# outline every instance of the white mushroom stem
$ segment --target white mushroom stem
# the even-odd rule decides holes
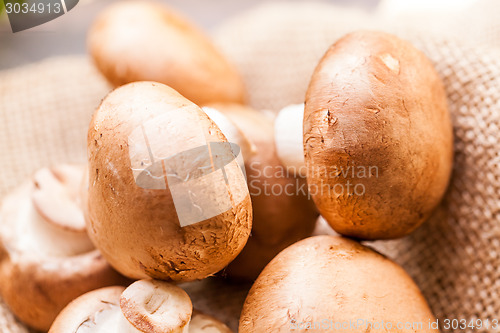
[[[65,166],[54,169],[42,169],[36,173],[33,180],[19,188],[13,195],[6,198],[3,207],[3,218],[11,223],[2,223],[0,232],[4,246],[12,255],[28,253],[41,257],[48,256],[60,257],[76,255],[90,251],[94,248],[86,233],[83,215],[75,195],[77,191],[73,188],[78,185],[83,173],[81,167]],[[70,183],[68,178],[73,178]]]
[[[306,177],[306,172],[303,149],[303,126],[304,104],[294,104],[286,107],[281,110],[275,120],[274,128],[275,142],[278,157],[283,165],[288,169],[288,171],[298,177]]]
[[[335,232],[325,219],[321,216],[320,215],[316,221],[316,225],[314,230],[312,234],[312,236],[325,235],[340,235],[336,232]]]

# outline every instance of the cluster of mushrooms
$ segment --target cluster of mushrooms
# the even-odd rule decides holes
[[[284,108],[276,118],[245,105],[245,87],[238,73],[201,32],[180,15],[159,4],[137,1],[115,3],[99,15],[87,37],[90,53],[99,71],[117,88],[106,96],[92,117],[88,132],[88,165],[61,165],[38,170],[33,177],[4,199],[0,214],[0,294],[19,319],[36,330],[53,333],[116,332],[232,332],[225,324],[194,309],[189,297],[177,284],[216,275],[236,281],[254,281],[241,313],[239,332],[340,331],[306,326],[329,319],[343,321],[366,319],[395,323],[387,332],[415,332],[411,329],[395,327],[398,322],[424,322],[421,333],[435,330],[426,324],[435,319],[417,286],[401,267],[357,241],[396,238],[409,234],[428,218],[444,195],[452,168],[452,127],[442,83],[428,59],[407,42],[386,33],[366,31],[352,33],[338,40],[324,55],[313,74],[303,104]],[[319,213],[339,235],[311,236]],[[352,172],[331,174],[332,166],[335,170],[374,166],[377,172],[360,178]],[[335,192],[334,188],[362,181],[363,193]],[[271,195],[263,189],[272,186],[289,189],[285,195]],[[307,182],[310,192],[298,191]],[[349,331],[366,332],[364,326]]]

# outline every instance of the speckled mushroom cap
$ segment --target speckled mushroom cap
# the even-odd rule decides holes
[[[428,219],[443,197],[451,175],[453,160],[453,129],[443,82],[428,58],[409,42],[387,33],[374,31],[358,31],[345,35],[329,48],[314,71],[306,94],[303,129],[304,133],[304,150],[309,190],[321,214],[337,232],[347,236],[362,239],[390,239],[407,235]]]
[[[120,87],[107,96],[94,114],[88,133],[89,176],[88,219],[89,233],[93,241],[113,267],[126,276],[136,279],[150,277],[163,280],[186,281],[204,278],[219,271],[235,258],[244,246],[251,231],[252,212],[250,198],[243,173],[224,135],[202,110],[170,87],[155,82],[137,82]]]

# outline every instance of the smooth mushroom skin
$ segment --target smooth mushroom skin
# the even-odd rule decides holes
[[[211,316],[205,314],[194,309],[191,320],[189,324],[189,333],[233,333],[233,331],[223,323]]]
[[[243,156],[249,189],[252,201],[253,215],[252,233],[244,249],[234,261],[224,270],[224,274],[233,279],[254,280],[266,265],[281,251],[290,245],[312,234],[318,213],[312,200],[308,197],[305,179],[297,178],[282,165],[277,155],[274,143],[273,120],[265,115],[249,107],[233,104],[212,104],[208,106],[222,113],[235,124],[255,148],[249,156]]]
[[[192,312],[192,304],[190,298],[184,290],[172,284],[161,281],[153,280],[141,280],[133,283],[123,292],[120,298],[120,305],[122,312],[127,320],[140,332],[151,333],[178,333],[187,332]]]
[[[306,96],[304,119],[304,149],[309,190],[321,214],[337,232],[347,236],[362,239],[387,239],[401,237],[410,233],[426,220],[441,200],[446,190],[452,169],[453,151],[452,125],[442,82],[429,60],[408,42],[386,33],[367,31],[362,31],[349,34],[337,41],[326,53],[314,71]]]
[[[252,211],[250,198],[242,170],[232,156],[226,160],[223,167],[214,168],[215,164],[205,165],[203,156],[191,153],[211,142],[211,156],[215,145],[225,144],[226,139],[219,129],[198,106],[187,100],[174,90],[160,83],[138,82],[120,87],[106,97],[93,116],[88,134],[89,178],[88,213],[88,227],[91,238],[112,266],[126,276],[136,279],[150,277],[162,280],[189,281],[204,278],[221,270],[240,253],[246,242],[251,231]],[[161,174],[154,180],[149,175],[151,168],[161,164]],[[210,170],[204,175],[199,177],[198,170]],[[142,181],[145,176],[154,181],[150,184]],[[188,220],[199,213],[201,217],[197,220]],[[176,169],[169,172],[164,170],[171,168]],[[218,155],[224,157],[225,152]]]
[[[0,237],[1,241],[0,252],[0,293],[10,308],[19,319],[31,327],[46,332],[57,315],[70,301],[89,291],[105,286],[123,283],[125,279],[113,270],[91,243],[86,233],[82,213],[79,209],[78,183],[83,173],[81,166],[62,165],[49,169],[42,169],[36,172],[32,180],[26,182],[4,199],[0,214]]]
[[[384,332],[410,333],[439,332],[429,328],[429,322],[435,319],[419,289],[403,269],[385,257],[353,240],[337,236],[315,236],[297,242],[280,253],[265,268],[252,287],[245,301],[239,324],[239,333],[267,332],[350,332],[355,333],[376,332],[375,328],[370,328],[368,322],[379,322],[391,323],[392,327],[385,326],[377,329]],[[399,323],[422,323],[422,327],[415,326],[411,329],[397,327]],[[359,325],[344,327],[335,326],[335,323],[358,323],[358,319],[364,322]],[[325,325],[320,328],[312,325]]]
[[[98,68],[115,87],[137,81],[155,81],[169,85],[190,100],[200,105],[212,102],[244,102],[245,90],[242,79],[235,69],[214,46],[207,36],[191,23],[171,9],[161,4],[144,1],[123,1],[110,6],[99,15],[88,34],[88,49]]]

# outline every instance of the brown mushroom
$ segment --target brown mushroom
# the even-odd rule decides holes
[[[88,41],[89,50],[98,68],[110,82],[116,86],[138,81],[156,81],[169,85],[190,100],[198,104],[213,102],[243,102],[245,93],[243,82],[236,70],[215,47],[209,39],[194,25],[171,9],[162,4],[145,1],[122,1],[111,5],[100,14],[89,32]]]
[[[0,268],[0,292],[11,309],[23,322],[36,329],[46,331],[59,312],[73,299],[91,290],[105,286],[122,283],[124,279],[113,271],[92,244],[86,232],[83,216],[79,201],[79,188],[84,169],[79,166],[61,165],[50,169],[46,168],[36,172],[32,180],[26,182],[4,199],[0,212],[1,223],[0,228],[1,251]]]
[[[265,115],[248,107],[234,104],[214,104],[204,109],[220,128],[231,142],[231,137],[241,145],[253,147],[251,150],[242,149],[248,185],[252,201],[253,215],[253,222],[252,233],[244,249],[240,254],[224,271],[230,278],[251,280],[255,279],[268,262],[283,249],[297,241],[311,235],[318,214],[313,202],[308,196],[306,183],[304,178],[296,178],[294,173],[288,172],[286,168],[282,166],[276,152],[273,135],[273,120]],[[230,133],[241,133],[236,135]]]
[[[451,173],[453,158],[453,142],[452,125],[442,81],[431,63],[424,54],[408,42],[386,33],[370,31],[360,31],[346,35],[335,43],[326,53],[313,73],[306,96],[304,118],[304,149],[309,190],[321,214],[336,231],[344,235],[361,239],[387,239],[401,237],[413,231],[429,217],[441,200],[446,190]]]
[[[93,241],[113,267],[126,276],[133,278],[151,277],[163,280],[186,281],[201,279],[213,274],[222,269],[237,256],[246,243],[251,230],[252,212],[250,198],[242,170],[235,159],[233,149],[219,129],[200,108],[183,97],[173,89],[160,83],[146,82],[136,82],[120,87],[107,96],[94,114],[88,134],[89,172],[88,218],[89,232]]]
[[[421,333],[440,332],[429,324],[437,321],[420,290],[411,278],[401,267],[375,251],[352,240],[337,236],[316,236],[299,241],[281,252],[270,262],[258,277],[248,294],[240,318],[239,333],[270,332],[276,333],[295,332],[341,332],[364,333],[368,332]]]

